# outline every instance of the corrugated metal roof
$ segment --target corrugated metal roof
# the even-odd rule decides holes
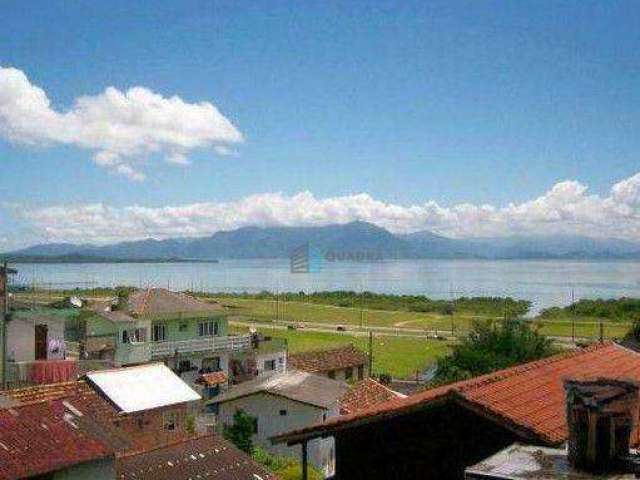
[[[229,391],[212,399],[209,403],[222,403],[258,393],[268,393],[322,408],[332,408],[350,388],[346,383],[330,379],[326,377],[305,372],[290,371],[285,373],[277,374],[265,378],[248,381],[235,386]]]
[[[124,413],[129,413],[157,408],[187,402],[199,400],[200,396],[168,368],[163,364],[155,363],[138,366],[92,372],[87,373],[86,377],[110,400]]]

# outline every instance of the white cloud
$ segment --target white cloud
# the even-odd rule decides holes
[[[257,194],[232,202],[210,202],[156,208],[137,206],[119,208],[101,204],[70,205],[30,208],[23,205],[12,208],[13,214],[52,241],[96,242],[100,243],[147,238],[164,238],[184,236],[205,236],[220,230],[226,230],[251,225],[265,226],[280,225],[321,225],[361,220],[371,222],[395,232],[408,232],[427,230],[458,237],[483,236],[499,236],[519,234],[577,234],[595,237],[615,237],[640,241],[640,173],[614,185],[609,196],[590,195],[585,185],[575,181],[561,181],[540,197],[522,203],[503,206],[462,204],[446,207],[432,201],[406,206],[379,201],[364,193],[338,197],[319,199],[309,192],[302,192],[292,196],[275,193]]]
[[[184,165],[189,164],[186,155],[194,149],[203,148],[213,148],[216,152],[229,153],[232,146],[243,141],[243,136],[231,122],[210,102],[188,103],[176,96],[166,98],[143,87],[133,87],[124,92],[109,86],[102,94],[78,97],[69,110],[62,112],[52,108],[51,103],[44,90],[32,84],[22,70],[0,67],[0,136],[13,143],[42,146],[58,144],[66,144],[93,151],[95,163],[134,180],[144,180],[144,175],[139,169],[145,158],[155,154],[164,156],[168,163]]]

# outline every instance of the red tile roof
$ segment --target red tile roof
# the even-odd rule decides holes
[[[141,316],[148,315],[179,314],[216,312],[220,312],[225,309],[217,302],[205,302],[187,294],[175,292],[160,288],[152,288],[145,290],[136,290],[129,295],[127,309],[130,313]]]
[[[567,429],[565,417],[565,397],[563,381],[568,378],[595,378],[602,377],[640,381],[640,354],[616,344],[604,343],[570,351],[544,359],[499,371],[471,379],[432,389],[401,399],[392,400],[352,414],[340,416],[321,424],[275,437],[274,441],[295,441],[301,438],[317,437],[349,427],[380,420],[422,409],[440,400],[454,400],[546,444],[558,445],[567,439]],[[636,431],[632,444],[637,447],[640,443]]]
[[[213,386],[225,383],[227,380],[227,376],[225,372],[219,371],[221,372],[204,373],[199,376],[197,380],[198,383],[204,384],[208,386]]]
[[[287,360],[289,368],[314,373],[342,369],[366,364],[368,358],[366,354],[351,344],[345,346],[332,349],[303,352],[289,355]]]
[[[71,398],[36,402],[0,410],[0,480],[11,480],[24,478],[56,471],[77,464],[105,458],[115,454],[114,449],[106,439],[101,425],[97,424],[92,418],[82,415],[80,406]]]
[[[206,478],[214,480],[277,480],[277,478],[243,452],[216,436],[208,435],[184,440],[171,445],[147,451],[124,455],[118,459],[117,468],[117,478],[121,480],[184,480],[200,478]]]
[[[370,378],[355,383],[343,397],[340,402],[340,414],[349,414],[368,409],[380,404],[394,399],[405,398],[406,396],[392,390]]]

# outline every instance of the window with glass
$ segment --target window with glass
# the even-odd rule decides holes
[[[268,360],[264,361],[264,370],[267,371],[273,371],[276,369],[276,365],[275,360]]]
[[[146,340],[146,328],[136,328],[134,329],[123,330],[122,335],[122,343],[125,344],[144,343]]]
[[[218,322],[214,321],[199,322],[198,330],[199,336],[214,336],[218,334]]]
[[[163,324],[155,324],[157,325],[153,325],[153,331],[152,333],[154,342],[165,341],[166,339],[166,326]]]
[[[165,431],[176,431],[178,426],[178,416],[177,412],[173,411],[163,412],[163,427]]]

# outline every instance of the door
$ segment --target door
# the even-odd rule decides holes
[[[47,360],[47,347],[48,325],[35,325],[35,360]]]

